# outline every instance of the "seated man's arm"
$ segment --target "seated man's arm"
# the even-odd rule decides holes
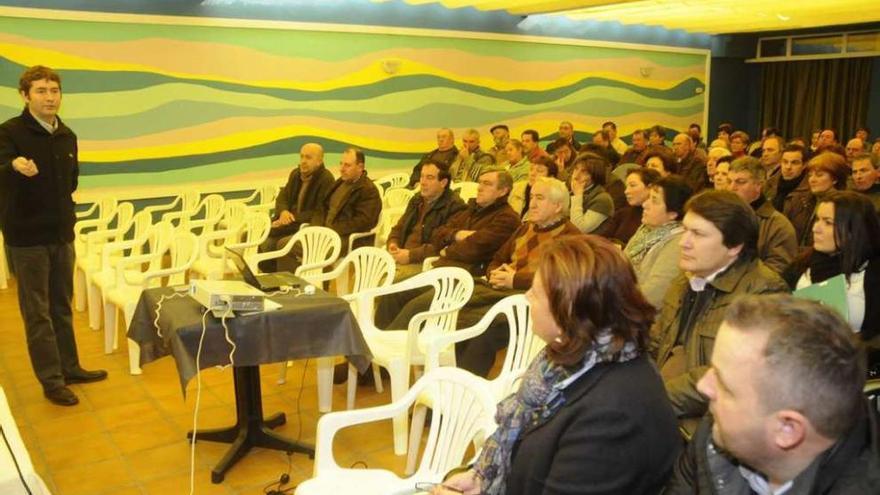
[[[275,208],[275,216],[276,220],[280,216],[282,211],[292,211],[292,206],[290,203],[290,199],[291,191],[293,187],[294,177],[296,170],[295,168],[290,174],[284,187],[281,189],[276,197]]]
[[[453,243],[447,247],[445,257],[451,260],[466,262],[475,262],[487,258],[489,254],[496,252],[511,236],[521,224],[520,220],[512,210],[510,215],[504,214],[496,215],[486,228],[476,230],[464,240]]]
[[[371,182],[361,189],[361,193],[354,199],[348,207],[353,209],[351,215],[344,218],[338,218],[332,227],[342,236],[346,236],[356,232],[367,232],[376,226],[381,212],[381,200],[377,188]]]

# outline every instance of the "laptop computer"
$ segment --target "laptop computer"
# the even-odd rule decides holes
[[[245,282],[264,292],[277,290],[281,287],[286,286],[297,288],[301,287],[305,285],[304,281],[300,278],[289,272],[278,272],[267,274],[255,274],[244,259],[243,252],[240,248],[231,248],[227,247],[226,250],[230,254],[230,258],[242,275]]]

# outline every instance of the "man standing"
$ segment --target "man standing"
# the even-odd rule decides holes
[[[852,188],[856,191],[868,195],[878,212],[880,212],[880,181],[880,160],[877,155],[872,155],[867,153],[863,153],[855,156],[852,162]]]
[[[408,186],[409,188],[413,188],[419,183],[421,166],[425,163],[432,161],[443,163],[447,168],[451,166],[453,162],[459,154],[459,150],[454,146],[454,134],[452,130],[447,128],[438,129],[436,136],[437,144],[437,148],[425,154],[413,168]]]
[[[47,399],[56,405],[71,406],[78,403],[78,398],[66,385],[98,381],[107,378],[106,370],[86,371],[80,366],[73,327],[71,304],[75,255],[73,244],[75,216],[72,195],[78,184],[78,158],[77,137],[58,117],[62,96],[60,76],[53,69],[35,65],[24,72],[19,80],[19,91],[26,107],[20,116],[12,118],[0,126],[0,170],[3,207],[2,228],[12,264],[17,274],[19,308],[24,322],[31,364]]]
[[[695,193],[702,190],[707,182],[706,160],[696,156],[694,149],[694,144],[690,136],[685,133],[679,133],[674,138],[672,147],[678,164],[678,174],[682,176]]]
[[[410,200],[403,214],[395,226],[390,231],[387,242],[387,249],[397,264],[395,279],[402,280],[420,272],[424,258],[436,255],[436,251],[430,240],[436,229],[442,226],[455,213],[465,208],[463,201],[449,189],[450,177],[448,169],[442,164],[435,162],[428,162],[421,167],[420,192]]]
[[[685,429],[691,429],[706,410],[707,402],[696,389],[696,384],[706,370],[713,343],[726,308],[735,299],[744,294],[761,294],[787,291],[788,287],[778,274],[763,264],[757,257],[758,222],[754,211],[733,192],[713,190],[698,194],[688,202],[683,222],[685,232],[680,242],[681,250],[679,266],[684,273],[671,284],[661,311],[652,328],[650,349],[665,382],[670,400]]]
[[[276,197],[275,214],[270,234],[259,249],[263,252],[275,250],[281,247],[278,241],[296,233],[302,223],[311,223],[312,217],[325,199],[335,180],[331,172],[323,164],[324,149],[318,143],[305,143],[300,150],[300,162],[298,167],[291,171],[287,182]],[[260,264],[263,271],[275,271],[274,260],[266,260]]]
[[[866,379],[863,359],[848,324],[828,307],[818,303],[782,295],[762,297],[747,296],[732,303],[717,333],[709,367],[697,385],[699,391],[708,398],[710,414],[705,417],[673,470],[673,475],[664,492],[668,495],[835,494],[880,494],[880,449],[877,410],[868,405],[862,391]]]
[[[507,145],[510,139],[509,129],[507,125],[503,124],[494,125],[490,130],[494,141],[494,145],[488,152],[493,155],[495,164],[503,164],[509,161],[509,158],[507,154]]]
[[[780,274],[787,268],[794,259],[797,253],[798,244],[794,227],[788,219],[774,208],[762,193],[762,187],[764,183],[765,171],[764,165],[756,159],[748,156],[734,160],[729,169],[729,176],[731,184],[731,190],[752,207],[758,217],[759,229],[757,250],[758,256],[768,267]]]
[[[468,129],[462,138],[463,147],[450,168],[451,175],[454,182],[467,181],[476,182],[481,174],[483,169],[490,167],[495,163],[493,155],[485,152],[480,149],[480,136],[478,131],[474,129]]]

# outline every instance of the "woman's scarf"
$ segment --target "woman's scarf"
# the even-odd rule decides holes
[[[675,231],[681,227],[681,223],[677,221],[672,221],[656,227],[650,226],[642,224],[638,229],[624,248],[624,253],[630,260],[633,266],[638,266],[653,246],[665,239]]]
[[[513,446],[524,431],[547,422],[565,403],[563,381],[575,374],[584,374],[597,364],[608,362],[625,362],[637,357],[639,353],[633,342],[627,342],[619,352],[612,352],[612,338],[610,330],[605,330],[594,341],[590,349],[585,353],[581,366],[573,370],[554,363],[548,359],[545,348],[535,358],[524,375],[518,391],[500,402],[496,414],[497,429],[486,441],[474,468],[482,480],[482,494],[497,495],[505,492],[510,466]]]

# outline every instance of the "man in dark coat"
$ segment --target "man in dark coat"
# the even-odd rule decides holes
[[[412,188],[419,184],[421,167],[426,163],[433,161],[443,163],[448,169],[459,155],[459,151],[454,144],[454,134],[452,130],[447,128],[442,128],[437,131],[436,140],[437,138],[437,148],[423,155],[420,160],[413,168],[409,182],[407,187]]]
[[[77,137],[57,116],[62,97],[60,76],[52,69],[42,66],[34,66],[25,71],[19,82],[19,91],[27,107],[21,114],[0,125],[0,179],[3,217],[0,221],[13,268],[17,274],[18,296],[32,366],[47,399],[56,405],[71,406],[78,403],[78,398],[66,385],[104,380],[108,375],[104,370],[86,371],[80,366],[73,327],[71,302],[73,289],[75,205],[72,196],[78,185],[78,156]]]

